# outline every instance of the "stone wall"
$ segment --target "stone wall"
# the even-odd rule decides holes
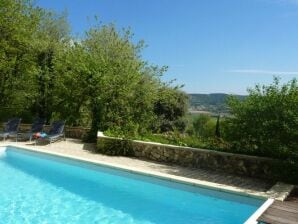
[[[251,177],[262,178],[274,180],[282,180],[281,176],[285,176],[285,174],[281,174],[277,171],[288,164],[283,164],[283,161],[260,157],[250,156],[238,154],[228,153],[210,150],[176,146],[149,142],[124,140],[123,139],[113,138],[105,136],[98,136],[98,152],[113,155],[126,155],[141,158],[183,166],[195,168],[205,168],[213,170],[221,170],[232,174],[243,175]],[[127,148],[124,150],[119,149],[123,146]],[[287,175],[295,175],[296,170],[294,170],[292,174]]]
[[[75,138],[82,139],[83,137],[89,130],[88,128],[78,127],[67,127],[66,125],[65,129],[65,133],[66,137],[73,138]],[[31,124],[21,124],[20,127],[20,132],[25,132],[30,130],[31,126]],[[45,132],[49,131],[50,127],[50,125],[46,125],[45,124],[44,129]],[[3,127],[3,124],[0,126]]]

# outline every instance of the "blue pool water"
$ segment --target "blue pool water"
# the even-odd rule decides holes
[[[115,169],[80,162],[9,147],[4,151],[0,152],[0,223],[11,224],[19,223],[24,224],[46,223],[113,224],[189,224],[210,223],[214,224],[243,223],[263,202],[262,200],[201,188],[186,185],[167,181],[156,178],[133,174]]]

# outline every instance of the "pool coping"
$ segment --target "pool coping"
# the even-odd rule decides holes
[[[264,203],[249,217],[245,224],[257,224],[257,220],[262,213],[276,200],[284,201],[294,186],[289,184],[278,182],[274,185],[266,192],[261,192],[250,190],[245,190],[245,189],[217,183],[199,180],[200,179],[195,179],[163,173],[162,172],[150,171],[144,169],[138,168],[136,169],[132,167],[117,164],[104,161],[99,161],[94,159],[84,158],[72,155],[50,151],[50,149],[41,149],[36,146],[32,146],[20,145],[17,143],[13,143],[0,143],[0,148],[13,147],[18,149],[35,153],[49,155],[77,161],[87,163],[98,166],[111,168],[116,169],[135,174],[139,174],[164,180],[203,188],[208,189],[249,197],[257,199],[263,199]]]
[[[274,201],[274,199],[270,198],[266,200],[251,216],[246,220],[244,224],[256,224],[258,223],[257,219],[271,206]]]
[[[204,188],[211,189],[223,192],[231,193],[244,196],[266,200],[272,196],[266,192],[260,192],[249,190],[227,185],[210,182],[196,179],[168,174],[160,172],[144,170],[139,168],[137,169],[123,165],[116,164],[104,161],[100,161],[87,158],[78,157],[78,156],[64,154],[56,152],[52,152],[47,149],[39,149],[38,146],[21,146],[17,144],[10,143],[8,144],[0,144],[0,147],[14,147],[22,150],[26,150],[32,152],[56,156],[68,159],[76,160],[77,161],[90,163],[94,165],[107,167],[122,170],[131,173],[139,174],[154,177],[160,179],[171,181]]]

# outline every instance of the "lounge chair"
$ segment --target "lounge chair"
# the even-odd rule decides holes
[[[42,132],[43,130],[44,125],[46,120],[43,118],[37,118],[33,123],[29,132],[23,133],[20,134],[20,137],[24,140],[30,140],[30,143],[32,139],[34,135],[34,134]]]
[[[0,132],[0,138],[3,138],[4,142],[8,137],[16,137],[16,142],[18,139],[18,135],[19,127],[21,122],[21,118],[11,118],[13,119],[9,119],[5,125],[4,128],[3,132]]]
[[[36,138],[35,145],[38,142],[44,141],[48,141],[51,145],[51,143],[58,140],[62,138],[65,140],[65,132],[64,134],[65,121],[54,121],[51,125],[50,131],[48,133],[47,132],[45,137],[41,137],[37,139]]]

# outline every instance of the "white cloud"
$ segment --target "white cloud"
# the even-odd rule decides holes
[[[270,70],[254,69],[234,69],[232,70],[228,70],[227,72],[231,73],[254,74],[271,75],[298,75],[298,71],[280,71]]]

